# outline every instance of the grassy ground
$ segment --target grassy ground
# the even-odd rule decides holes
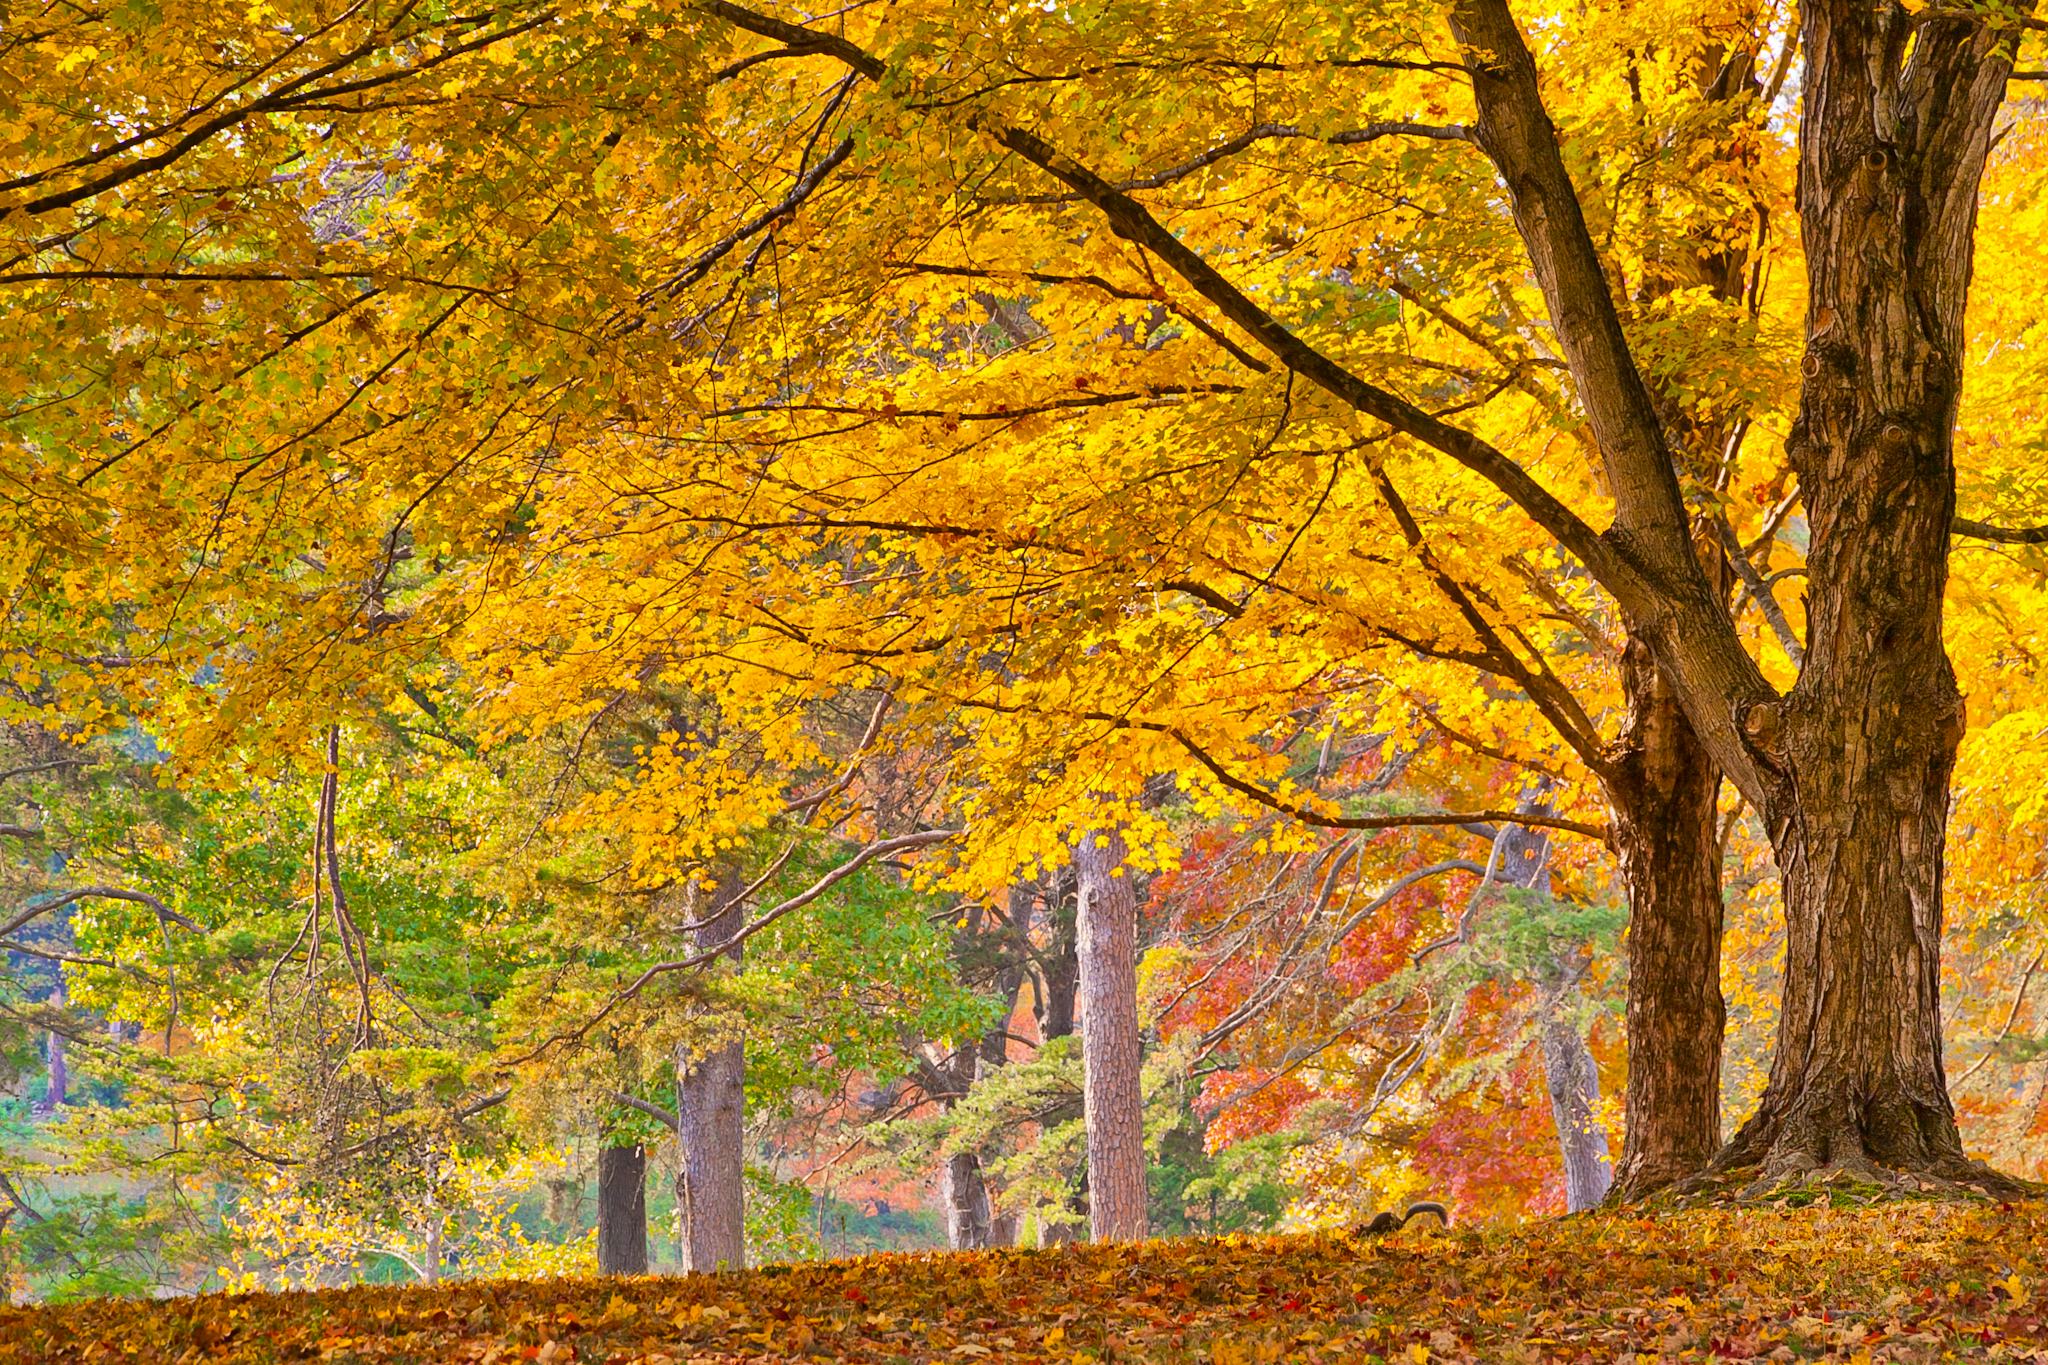
[[[2048,1203],[1960,1205],[1925,1202],[1858,1208],[1697,1209],[1651,1218],[1605,1215],[1440,1235],[1413,1229],[1383,1240],[1336,1235],[1182,1240],[1064,1250],[881,1256],[686,1279],[467,1283],[434,1290],[369,1288],[304,1295],[213,1296],[170,1302],[106,1302],[46,1310],[0,1309],[0,1361],[268,1362],[289,1360],[680,1365],[696,1361],[1199,1361],[1216,1362],[1816,1360],[1861,1361],[2048,1360]]]

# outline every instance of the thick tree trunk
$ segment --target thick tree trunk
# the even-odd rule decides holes
[[[1143,1239],[1147,1234],[1146,1163],[1140,1074],[1142,1057],[1136,994],[1136,900],[1133,880],[1124,868],[1126,849],[1120,832],[1098,832],[1082,836],[1074,851],[1074,864],[1079,885],[1077,931],[1091,1232],[1096,1241]]]
[[[600,1275],[645,1275],[648,1270],[648,1242],[645,1192],[646,1152],[640,1144],[600,1147],[598,1162],[597,1260]]]
[[[1882,1167],[1951,1179],[1985,1180],[1989,1173],[1965,1159],[1943,1073],[1939,979],[1944,841],[1950,776],[1964,727],[1964,707],[1943,647],[1942,612],[1954,488],[1953,441],[1979,180],[2010,63],[1998,50],[2013,39],[1977,16],[1932,18],[1855,0],[1809,0],[1800,8],[1807,72],[1800,140],[1799,202],[1810,279],[1802,407],[1788,443],[1810,520],[1806,660],[1798,684],[1782,703],[1751,708],[1744,728],[1775,779],[1766,814],[1786,890],[1787,964],[1776,1056],[1762,1103],[1720,1161],[1728,1168],[1760,1163],[1765,1180],[1825,1167],[1872,1176]]]
[[[684,1270],[696,1273],[745,1265],[744,1198],[744,1043],[736,1040],[706,1051],[680,1050],[678,1056],[678,1133],[681,1155],[677,1194],[680,1251]],[[730,943],[744,925],[744,907],[732,900],[738,882],[727,877],[699,902],[714,909],[695,933],[696,946],[702,952]],[[734,943],[728,954],[736,963],[742,952]]]
[[[1716,809],[1721,776],[1640,639],[1629,640],[1622,666],[1629,711],[1607,787],[1614,839],[1630,909],[1627,1010],[1628,1064],[1623,1152],[1615,1190],[1622,1199],[1635,1199],[1703,1171],[1721,1144],[1721,1065],[1725,1010],[1719,979],[1723,907]]]

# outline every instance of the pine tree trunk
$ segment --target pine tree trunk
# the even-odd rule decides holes
[[[1123,866],[1126,850],[1120,832],[1084,834],[1073,854],[1079,886],[1077,932],[1091,1232],[1096,1241],[1143,1239],[1147,1234],[1146,1175],[1140,1071],[1142,1061],[1136,990],[1136,901],[1134,883]]]
[[[678,1133],[682,1161],[677,1183],[677,1201],[683,1269],[694,1273],[745,1266],[744,1199],[744,1044],[736,1040],[697,1054],[686,1047],[678,1053]],[[731,900],[738,882],[727,877],[699,903],[726,908],[709,914],[694,936],[700,952],[729,943],[744,925],[744,907]],[[735,943],[728,954],[737,963],[742,953]]]
[[[648,1270],[648,1243],[645,1191],[646,1153],[641,1145],[600,1147],[598,1162],[597,1260],[600,1275],[645,1275]]]
[[[1810,520],[1806,660],[1798,684],[1781,703],[1751,707],[1743,727],[1775,782],[1766,816],[1786,890],[1787,966],[1776,1053],[1762,1104],[1720,1159],[1727,1168],[1759,1163],[1765,1180],[1827,1167],[1872,1176],[1881,1168],[1980,1182],[1990,1173],[1965,1159],[1944,1077],[1939,992],[1944,841],[1950,778],[1966,718],[1943,644],[1942,611],[1954,493],[1953,448],[1978,185],[2011,62],[1998,50],[2013,38],[1975,16],[1933,18],[1851,0],[1810,0],[1800,8],[1807,67],[1798,197],[1810,278],[1802,408],[1787,444]]]
[[[1623,675],[1629,711],[1607,787],[1614,839],[1630,909],[1627,1011],[1628,1063],[1623,1153],[1614,1188],[1619,1197],[1631,1201],[1704,1170],[1721,1144],[1721,1067],[1725,1009],[1718,976],[1724,911],[1716,811],[1720,774],[1640,640],[1632,638],[1623,653]]]

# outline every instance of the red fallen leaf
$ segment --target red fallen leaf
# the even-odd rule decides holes
[[[866,1306],[869,1302],[869,1297],[857,1286],[847,1288],[844,1294],[845,1299],[860,1306]]]
[[[1281,1309],[1289,1311],[1299,1311],[1303,1305],[1303,1301],[1298,1295],[1287,1298],[1281,1305]]]

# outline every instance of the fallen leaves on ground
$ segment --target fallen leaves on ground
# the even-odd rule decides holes
[[[1862,1209],[1700,1209],[1649,1217],[1603,1215],[1439,1235],[1412,1230],[1385,1240],[1342,1234],[1179,1240],[1052,1250],[879,1256],[696,1278],[471,1282],[432,1288],[358,1288],[309,1294],[213,1295],[171,1302],[103,1301],[46,1309],[0,1308],[0,1362],[467,1362],[473,1365],[667,1365],[743,1361],[1202,1361],[1230,1365],[1276,1362],[1817,1360],[1850,1361],[2048,1360],[2048,1202],[2011,1205],[1904,1204]]]

